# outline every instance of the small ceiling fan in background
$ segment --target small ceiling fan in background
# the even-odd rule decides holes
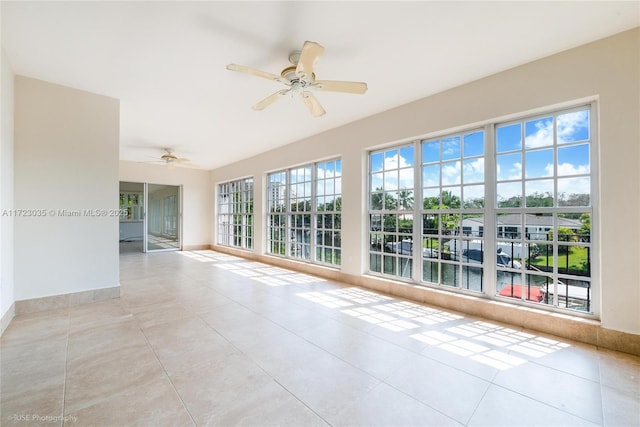
[[[313,116],[318,117],[324,115],[325,111],[312,91],[322,91],[363,94],[367,91],[367,84],[363,82],[324,80],[316,80],[314,68],[319,58],[324,53],[324,47],[315,42],[305,41],[302,50],[293,51],[289,56],[289,61],[292,65],[283,69],[279,75],[236,64],[227,65],[228,70],[246,73],[270,80],[277,81],[288,87],[277,92],[260,101],[251,108],[255,110],[262,110],[273,103],[282,96],[289,95],[293,96],[298,95],[302,100]]]
[[[153,163],[158,163],[165,164],[170,169],[172,169],[179,165],[182,166],[196,166],[191,163],[189,159],[179,157],[174,154],[172,149],[164,148],[165,153],[157,160],[153,161]]]

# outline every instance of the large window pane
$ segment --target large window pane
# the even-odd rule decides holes
[[[341,223],[339,213],[341,209],[341,160],[331,160],[310,165],[306,165],[269,174],[267,193],[269,212],[268,217],[267,252],[313,262],[335,265],[341,264],[340,237]],[[371,170],[383,170],[383,160],[380,156],[371,159]],[[377,181],[377,185],[383,186],[384,175],[380,173],[373,173],[370,178]]]
[[[407,278],[412,278],[412,262],[411,258],[414,252],[413,230],[415,199],[415,171],[414,148],[412,144],[399,147],[371,153],[369,158],[372,163],[382,155],[384,156],[384,168],[383,191],[378,190],[374,185],[378,182],[375,176],[375,172],[370,173],[369,204],[369,223],[370,233],[369,251],[373,254],[383,250],[382,265],[376,264],[381,260],[375,256],[370,257],[369,271]],[[437,173],[432,178],[437,179]]]
[[[434,286],[444,286],[465,292],[496,293],[488,297],[525,304],[537,304],[590,312],[591,303],[594,250],[590,226],[592,214],[592,156],[595,151],[592,146],[590,125],[591,115],[590,107],[586,106],[493,124],[491,147],[485,145],[485,128],[442,136],[374,151],[369,154],[369,272],[417,281]],[[324,233],[317,241],[326,242],[328,238]],[[496,275],[492,278],[486,277],[489,271]],[[486,182],[488,177],[495,178],[493,182]]]
[[[245,179],[219,184],[218,189],[218,244],[232,246],[247,249],[253,248],[253,178]]]
[[[511,211],[497,215],[497,237],[509,240],[498,240],[498,249],[512,261],[512,265],[498,265],[498,295],[516,299],[583,311],[591,311],[592,242],[590,229],[591,211],[591,168],[590,113],[588,108],[580,108],[520,122],[525,134],[525,145],[519,149],[513,144],[509,154],[497,156],[496,168],[497,182],[497,208]],[[524,158],[525,177],[517,179],[517,158]],[[500,149],[501,127],[497,126],[496,145]],[[522,185],[525,191],[525,204],[518,203]],[[508,171],[510,160],[515,166]]]

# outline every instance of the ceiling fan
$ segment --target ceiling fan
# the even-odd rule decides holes
[[[169,169],[173,169],[177,165],[192,165],[189,159],[179,157],[174,154],[172,150],[168,148],[164,148],[165,153],[155,162],[166,164]]]
[[[270,80],[277,81],[288,87],[277,92],[260,101],[251,108],[255,110],[262,110],[273,103],[279,98],[288,94],[292,96],[298,95],[302,100],[313,116],[318,117],[324,115],[325,111],[312,91],[325,91],[358,94],[364,94],[367,89],[367,84],[363,82],[340,81],[330,80],[316,80],[314,72],[315,65],[324,51],[324,47],[315,42],[306,40],[301,50],[292,51],[289,57],[289,61],[292,65],[283,69],[279,75],[236,64],[229,64],[226,68],[232,71],[242,72]]]

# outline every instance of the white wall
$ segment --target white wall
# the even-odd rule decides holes
[[[333,156],[341,156],[343,163],[343,273],[359,275],[365,271],[366,213],[366,153],[369,148],[485,122],[496,119],[595,97],[599,100],[600,187],[599,200],[599,223],[593,224],[596,239],[600,244],[600,279],[601,321],[603,327],[640,335],[640,193],[637,186],[640,181],[640,127],[637,122],[640,115],[640,29],[636,29],[506,71],[382,113],[240,162],[212,171],[213,184],[253,175],[256,189],[255,205],[256,213],[263,213],[256,220],[255,234],[257,251],[263,254],[265,229],[264,182],[266,172]]]
[[[14,169],[13,165],[14,151],[14,74],[3,48],[0,61],[1,71],[0,96],[1,100],[0,111],[1,120],[0,127],[1,131],[0,172],[0,208],[3,212],[10,211],[14,206]],[[14,220],[12,216],[2,215],[0,222],[0,318],[4,317],[15,301],[14,292],[14,269],[13,265],[14,259],[13,251],[14,235]]]
[[[15,85],[15,208],[20,209],[40,209],[46,212],[46,217],[15,217],[15,297],[17,301],[119,286],[118,209],[119,100],[16,75]],[[57,210],[80,211],[86,210],[113,210],[114,215],[95,217],[85,215],[69,217],[60,215]]]
[[[210,176],[209,171],[178,167],[171,169],[165,166],[125,161],[120,161],[119,177],[121,181],[170,185],[183,185],[183,247],[187,249],[208,246],[210,242],[212,215],[212,194]]]

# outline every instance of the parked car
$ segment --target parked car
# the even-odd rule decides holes
[[[384,248],[385,252],[396,253],[403,255],[412,255],[413,251],[413,241],[409,240],[404,240],[399,242],[390,242],[386,243]],[[439,253],[437,249],[423,248],[422,253],[423,257],[428,258],[437,258]]]
[[[390,242],[386,243],[384,248],[385,252],[397,253],[403,255],[412,255],[412,250],[413,242],[409,240],[404,240],[399,242]]]
[[[498,266],[510,267],[519,269],[523,268],[520,262],[516,260],[512,260],[510,256],[502,251],[502,249],[498,248],[496,258],[496,262]],[[483,251],[478,249],[469,249],[467,250],[463,250],[462,255],[462,261],[470,263],[482,263],[483,259]]]

